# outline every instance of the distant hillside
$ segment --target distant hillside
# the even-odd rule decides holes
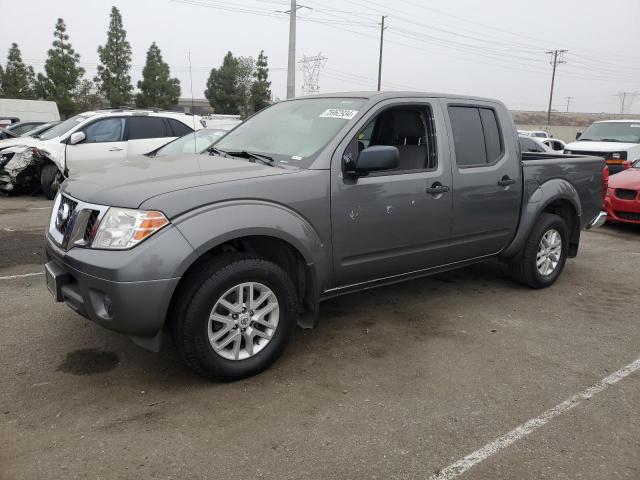
[[[627,118],[632,119],[638,119],[639,115],[627,115],[599,113],[568,113],[552,112],[551,119],[551,125],[566,126],[577,126],[584,127],[588,126],[595,121]],[[516,125],[546,125],[547,116],[547,112],[535,111],[511,111]]]

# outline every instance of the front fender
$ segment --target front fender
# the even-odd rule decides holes
[[[566,180],[557,178],[546,182],[533,191],[524,204],[523,207],[517,232],[510,245],[502,252],[501,257],[510,258],[514,256],[520,251],[534,226],[539,216],[550,203],[559,200],[564,200],[570,202],[577,213],[579,224],[582,213],[580,198],[578,193],[574,186]]]
[[[318,285],[328,284],[331,277],[331,265],[328,247],[314,227],[303,217],[292,209],[280,204],[255,200],[233,200],[209,205],[189,212],[177,218],[173,222],[194,249],[191,255],[183,261],[175,275],[180,277],[201,255],[222,244],[235,239],[248,236],[267,236],[277,238],[290,244],[301,254],[307,265],[316,273]]]

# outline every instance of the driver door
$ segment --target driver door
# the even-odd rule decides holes
[[[85,140],[75,145],[67,144],[66,149],[66,166],[71,174],[78,173],[101,168],[111,163],[125,159],[127,155],[127,143],[124,139],[124,132],[126,119],[122,117],[109,117],[96,120],[86,125],[81,131],[85,134]]]
[[[452,176],[448,159],[449,151],[446,142],[436,142],[436,131],[445,132],[443,116],[438,103],[422,99],[418,102],[408,100],[405,104],[383,102],[376,111],[360,122],[345,146],[339,148],[332,162],[331,215],[335,281],[338,288],[432,268],[447,263],[451,223],[452,197],[451,191],[440,193],[431,192],[433,185],[452,186]],[[392,170],[374,172],[355,178],[343,172],[343,155],[355,156],[370,145],[391,145],[398,148],[400,155],[399,166]]]

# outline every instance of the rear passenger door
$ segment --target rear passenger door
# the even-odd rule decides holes
[[[495,254],[506,247],[515,234],[520,214],[522,187],[522,172],[516,131],[508,112],[503,106],[489,102],[462,101],[457,100],[443,100],[443,107],[447,114],[450,132],[450,142],[453,153],[452,157],[453,207],[451,242],[451,261],[460,261]]]
[[[128,150],[128,156],[140,155],[145,154],[162,146],[175,138],[173,132],[165,118],[154,116],[147,116],[146,115],[129,117],[127,128]]]

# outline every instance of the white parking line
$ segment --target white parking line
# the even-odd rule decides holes
[[[555,418],[579,405],[582,400],[587,400],[636,371],[640,369],[640,357],[638,359],[600,381],[536,417],[526,422],[475,451],[431,476],[429,480],[450,480],[462,474],[466,471],[536,430]]]
[[[0,280],[8,280],[22,278],[36,276],[42,275],[45,273],[43,272],[33,272],[35,273],[30,273],[14,275],[6,276],[0,276]]]

